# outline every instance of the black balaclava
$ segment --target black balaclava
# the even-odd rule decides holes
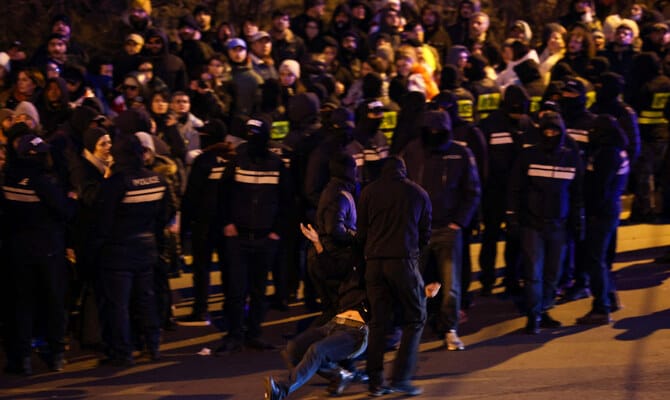
[[[345,108],[337,108],[331,112],[328,126],[329,130],[329,134],[332,140],[340,146],[343,147],[350,143],[353,139],[354,118],[352,112]]]
[[[442,90],[453,90],[460,87],[462,84],[462,79],[459,71],[457,67],[449,64],[444,66],[441,73],[440,88]]]
[[[563,142],[566,130],[565,131],[565,126],[560,114],[552,111],[548,111],[540,118],[540,139],[538,145],[544,152],[553,153],[559,149]],[[544,136],[544,129],[554,129],[559,131],[559,134],[551,137]]]
[[[503,103],[503,109],[506,115],[515,114],[527,114],[529,109],[530,100],[529,96],[523,87],[516,85],[511,85],[506,88]]]
[[[448,113],[440,110],[431,110],[424,112],[421,124],[421,135],[424,145],[429,148],[437,148],[450,140],[451,136],[451,121]]]
[[[269,123],[265,118],[258,116],[247,121],[246,126],[247,131],[248,149],[249,155],[255,159],[266,157],[268,151],[269,133]]]
[[[486,77],[485,67],[487,66],[488,62],[483,56],[477,55],[470,55],[466,66],[464,70],[464,74],[468,81],[472,82],[476,82],[481,80]]]
[[[566,80],[565,87],[562,91],[571,91],[579,94],[575,97],[562,97],[560,101],[561,108],[565,116],[568,117],[576,116],[585,111],[586,103],[586,91],[583,83],[577,79],[574,78]]]
[[[624,86],[624,80],[622,76],[613,72],[606,72],[600,78],[601,86],[597,93],[597,103],[610,104],[618,101],[618,96],[623,92]]]
[[[363,98],[377,98],[382,95],[383,81],[380,75],[374,72],[370,72],[363,77],[362,82],[362,88]]]
[[[337,153],[330,159],[329,164],[329,169],[331,177],[341,179],[350,184],[355,184],[356,180],[356,165],[355,161],[352,156],[344,153]]]
[[[450,119],[452,123],[459,122],[460,118],[458,114],[458,100],[455,94],[448,90],[443,90],[436,96],[432,99],[429,108],[432,109],[441,109],[445,111],[449,114]]]

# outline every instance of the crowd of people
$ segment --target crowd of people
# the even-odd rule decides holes
[[[8,373],[31,374],[33,346],[54,372],[64,369],[67,336],[104,353],[103,364],[133,366],[135,349],[159,360],[161,331],[184,325],[209,325],[210,265],[215,251],[221,271],[226,333],[216,354],[276,347],[263,339],[261,327],[268,304],[285,311],[301,287],[307,309],[322,312],[311,327],[291,340],[284,353],[290,373],[287,381],[266,380],[266,399],[283,399],[317,372],[331,380],[328,391],[339,395],[351,381],[367,381],[373,397],[396,391],[416,396],[422,390],[411,382],[421,335],[427,323],[453,352],[466,349],[457,332],[472,300],[471,241],[481,239],[479,293],[489,297],[498,283],[496,267],[498,240],[505,240],[503,292],[527,318],[525,332],[533,334],[562,325],[548,313],[555,303],[593,296],[592,310],[576,320],[582,324],[607,324],[619,305],[612,268],[623,193],[635,195],[629,223],[664,221],[670,214],[670,156],[668,152],[670,107],[670,29],[663,14],[666,2],[628,4],[614,13],[606,9],[611,2],[572,0],[567,14],[537,26],[523,20],[509,21],[495,33],[478,0],[459,0],[454,20],[447,22],[441,2],[342,0],[327,19],[325,0],[306,0],[303,12],[295,15],[276,8],[267,21],[252,15],[240,23],[218,21],[215,11],[202,4],[181,16],[173,33],[152,19],[151,1],[132,0],[123,16],[123,46],[110,52],[85,48],[76,41],[76,29],[67,15],[53,15],[44,45],[28,50],[17,41],[0,53],[0,161],[3,276],[2,326]],[[192,314],[177,321],[173,318],[169,277],[181,269],[186,252],[192,255],[194,298]],[[390,379],[383,378],[383,351],[399,348]],[[271,272],[275,294],[266,298],[267,273]],[[367,371],[357,371],[355,362],[367,353]]]

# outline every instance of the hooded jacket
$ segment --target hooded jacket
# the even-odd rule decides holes
[[[587,217],[594,216],[618,217],[621,210],[621,196],[626,188],[627,180],[630,170],[630,163],[625,150],[627,141],[626,135],[614,117],[606,114],[598,115],[595,123],[595,127],[591,142],[592,150],[587,162],[584,183],[585,214]]]
[[[433,208],[433,215],[432,224],[434,229],[446,228],[451,222],[463,227],[468,226],[479,203],[481,193],[480,182],[474,157],[468,148],[453,142],[450,137],[442,143],[434,147],[426,144],[423,138],[418,138],[410,142],[401,153],[407,164],[408,177],[425,189],[429,194]]]
[[[165,32],[156,28],[150,28],[145,35],[146,41],[153,37],[159,37],[163,44],[160,54],[153,54],[146,52],[145,55],[151,59],[154,66],[154,74],[162,80],[167,85],[171,92],[180,91],[185,91],[188,87],[188,78],[185,65],[182,59],[174,55],[169,52],[169,44],[167,36]]]
[[[640,152],[640,134],[637,115],[633,109],[618,98],[623,93],[624,83],[623,79],[619,74],[609,72],[601,75],[601,88],[597,94],[596,101],[589,110],[595,114],[608,114],[614,116],[625,133],[627,137],[627,143],[626,149],[628,160],[632,163],[636,161]]]
[[[488,190],[505,193],[510,173],[521,148],[525,136],[532,127],[532,122],[528,114],[529,103],[530,99],[524,89],[516,85],[512,85],[507,88],[501,109],[493,112],[485,119],[481,121],[480,126],[486,140],[488,148],[488,157],[487,186]],[[511,113],[521,114],[521,118],[517,120],[510,117]]]
[[[401,158],[391,157],[384,165],[381,178],[368,185],[361,193],[358,210],[358,224],[357,239],[364,247],[364,255],[366,259],[382,259],[386,258],[401,259],[415,259],[419,258],[420,250],[429,242],[431,231],[431,220],[432,208],[430,199],[425,190],[407,178],[407,173],[404,163]]]
[[[355,163],[351,156],[341,154],[335,162],[332,158],[329,164],[331,172],[331,178],[321,195],[316,213],[315,220],[321,241],[325,250],[334,256],[345,254],[351,255],[350,247],[355,242],[357,214],[354,196],[355,190]]]

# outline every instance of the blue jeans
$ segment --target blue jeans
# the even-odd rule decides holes
[[[462,265],[462,230],[453,230],[446,227],[433,231],[430,243],[424,250],[422,262],[424,271],[434,265],[437,275],[441,282],[443,291],[439,314],[437,320],[437,331],[443,335],[450,330],[458,328],[458,313],[460,309]]]
[[[566,241],[566,229],[562,227],[552,227],[539,230],[524,225],[520,230],[520,235],[525,286],[526,305],[530,316],[538,316],[554,306],[558,276],[564,257]]]
[[[295,366],[291,372],[289,389],[289,393],[294,392],[303,385],[323,366],[327,364],[344,360],[357,355],[364,351],[367,345],[368,329],[367,325],[356,327],[347,326],[331,321],[322,326],[308,329],[287,343],[287,352],[292,362]]]
[[[608,313],[611,306],[608,293],[613,291],[612,277],[611,272],[608,267],[607,256],[608,249],[616,231],[618,223],[618,215],[613,216],[597,217],[589,217],[586,225],[585,248],[585,254],[586,268],[590,277],[592,293],[594,297],[593,301],[592,310],[598,313]]]

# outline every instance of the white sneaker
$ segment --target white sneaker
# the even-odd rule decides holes
[[[454,329],[451,330],[449,330],[445,336],[445,341],[447,348],[447,350],[452,351],[461,351],[465,349],[463,342],[461,340]]]

